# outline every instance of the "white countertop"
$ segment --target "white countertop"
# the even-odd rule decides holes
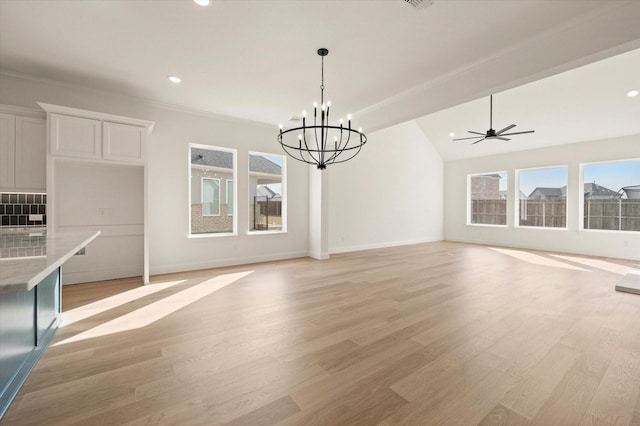
[[[65,231],[52,234],[36,235],[30,237],[38,240],[36,246],[44,246],[41,252],[46,254],[26,257],[18,257],[0,258],[0,293],[8,293],[31,290],[43,279],[69,259],[77,252],[99,236],[101,231]],[[8,241],[12,244],[21,238],[16,238],[16,234],[0,233],[0,242],[5,242],[1,246],[6,246]],[[24,238],[29,239],[29,232],[24,232]]]

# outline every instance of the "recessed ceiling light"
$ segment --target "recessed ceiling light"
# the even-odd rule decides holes
[[[632,90],[627,93],[628,98],[629,97],[634,97],[638,95],[639,93],[639,91],[637,90]]]
[[[454,137],[455,135],[456,134],[452,132],[450,133],[449,134],[450,137]]]
[[[169,75],[168,78],[172,83],[176,83],[176,84],[181,82],[181,79],[178,77],[173,75]]]
[[[195,3],[200,6],[208,6],[210,4],[210,0],[194,0]]]

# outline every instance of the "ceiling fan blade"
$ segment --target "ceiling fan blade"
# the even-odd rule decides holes
[[[498,137],[495,137],[495,139],[506,141],[510,141],[511,139],[500,136],[496,136]]]
[[[487,134],[478,132],[472,131],[468,131],[468,133],[480,135],[484,137]]]
[[[533,133],[536,131],[532,130],[530,131],[515,132],[509,133],[501,134],[501,136],[506,136],[513,135],[524,134]]]
[[[483,138],[477,141],[472,143],[472,144],[476,144],[486,139],[486,137],[483,137]]]
[[[479,136],[477,136],[473,137],[461,138],[452,139],[452,141],[466,140],[475,139],[479,138]],[[484,138],[484,135],[483,136]]]
[[[511,129],[517,125],[514,124],[512,124],[508,126],[497,132],[496,131],[496,135],[499,135],[506,131]]]

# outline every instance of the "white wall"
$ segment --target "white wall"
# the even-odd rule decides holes
[[[415,122],[411,121],[369,134],[367,143],[357,157],[346,163],[328,166],[329,175],[329,250],[333,253],[439,240],[443,240],[443,160]]]
[[[143,236],[144,176],[142,167],[104,164],[73,160],[57,160],[53,162],[55,170],[55,211],[50,210],[57,231],[89,230],[101,230],[100,236],[93,241],[83,256],[74,256],[65,263],[62,270],[64,284],[70,284],[143,275]]]
[[[148,138],[150,253],[150,273],[154,274],[234,264],[302,256],[307,255],[308,239],[308,170],[306,165],[293,161],[288,162],[288,234],[246,235],[248,228],[248,151],[283,154],[276,140],[277,128],[256,123],[172,109],[131,98],[46,81],[27,79],[16,76],[0,75],[0,103],[38,109],[37,101],[135,118],[156,121],[154,131]],[[199,238],[188,238],[188,197],[189,143],[193,143],[234,148],[238,150],[238,236]],[[179,90],[179,87],[167,85],[167,90]]]
[[[444,231],[446,240],[538,249],[562,252],[640,260],[640,233],[588,230],[579,230],[582,180],[580,174],[580,163],[585,163],[640,158],[640,135],[630,136],[606,140],[592,141],[485,157],[446,162],[444,177],[446,190],[444,200],[446,215],[444,219]],[[514,227],[515,206],[514,201],[516,193],[515,170],[520,169],[568,165],[568,189],[567,230],[519,228]],[[507,228],[501,228],[466,224],[467,198],[467,174],[495,172],[505,170],[508,174]]]

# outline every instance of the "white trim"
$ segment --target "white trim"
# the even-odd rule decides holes
[[[248,171],[248,189],[247,198],[249,198],[251,191],[251,177],[256,176],[273,177],[280,176],[281,192],[281,219],[282,225],[280,230],[269,231],[251,230],[253,219],[252,217],[248,217],[248,230],[247,235],[254,235],[284,233],[288,233],[288,206],[287,183],[287,156],[285,155],[270,153],[255,151],[248,151],[247,161]],[[251,155],[267,157],[276,157],[282,159],[281,171],[280,175],[276,175],[251,172],[250,167],[250,159]],[[252,205],[252,200],[249,199],[248,207]]]
[[[254,236],[257,235],[273,235],[284,234],[288,234],[288,232],[286,231],[281,230],[267,231],[257,231],[253,230],[255,231],[247,231],[246,235]]]
[[[607,232],[618,234],[627,233],[633,235],[638,235],[639,231],[620,230],[602,229],[597,229],[585,228],[584,225],[585,214],[584,209],[585,200],[584,195],[584,188],[585,184],[584,179],[584,166],[600,165],[618,163],[627,163],[638,162],[640,165],[640,158],[632,158],[630,159],[622,159],[614,160],[583,163],[579,163],[579,182],[581,190],[578,205],[578,230],[590,232],[592,231]],[[617,190],[620,191],[622,187]],[[611,188],[607,188],[612,190]]]
[[[152,269],[152,274],[155,275],[178,272],[190,271],[214,268],[240,265],[250,269],[252,263],[257,263],[308,257],[307,251],[296,251],[294,252],[275,254],[268,254],[256,256],[238,257],[222,260],[208,260],[204,262],[184,263],[170,265],[164,264]]]
[[[227,206],[227,216],[233,216],[233,215],[235,211],[233,204],[231,204],[231,213],[229,213],[229,186],[231,182],[232,195],[231,193],[231,196],[232,200],[235,204],[234,190],[233,179],[226,179],[225,182],[225,201]]]
[[[466,226],[475,227],[481,227],[500,228],[506,228],[509,226],[507,225],[490,224],[472,223],[467,223]]]
[[[36,109],[21,107],[12,105],[4,104],[0,104],[0,113],[7,114],[37,118],[46,119],[46,114],[44,111]]]
[[[569,221],[568,212],[570,197],[569,193],[571,188],[569,184],[569,167],[568,163],[563,165],[557,165],[538,167],[519,169],[514,169],[515,179],[515,194],[518,196],[514,203],[514,228],[533,229],[540,229],[563,230],[567,230]],[[561,169],[565,169],[566,173],[565,210],[565,222],[566,226],[561,228],[556,227],[520,225],[520,201],[524,199],[520,199],[520,193],[524,193],[520,186],[520,173],[524,171],[533,171],[551,169]],[[528,200],[525,193],[524,200]]]
[[[109,114],[62,106],[38,102],[39,106],[48,113],[52,113],[76,117],[92,119],[107,122],[132,125],[146,128],[148,135],[152,132],[155,122],[127,117]]]
[[[441,241],[445,241],[441,235],[437,237],[429,238],[424,238],[412,240],[395,241],[393,242],[376,243],[360,245],[332,248],[329,249],[329,254],[335,254],[353,252],[377,249],[394,247],[411,245]]]
[[[192,189],[191,183],[192,177],[191,171],[193,166],[200,169],[216,169],[203,166],[191,164],[191,152],[192,148],[196,148],[217,151],[228,152],[232,154],[232,159],[231,180],[237,182],[237,161],[238,153],[237,149],[194,143],[188,143],[187,156],[187,189],[188,211],[186,238],[193,238],[217,237],[232,236],[238,236],[238,214],[232,214],[232,231],[223,233],[212,233],[192,234],[191,211],[192,199],[191,195]],[[237,185],[234,186],[235,193],[233,209],[234,213],[237,212]],[[229,174],[229,169],[222,169],[224,174]],[[202,200],[202,183],[201,185],[201,202]],[[220,216],[220,213],[217,215],[205,215],[208,216]],[[210,179],[216,179],[221,180],[218,178],[207,178]],[[219,203],[222,201],[219,196]],[[220,211],[220,205],[217,209]]]
[[[467,210],[466,225],[473,226],[480,225],[480,226],[503,227],[507,227],[508,223],[508,209],[505,213],[505,225],[490,224],[474,223],[471,222],[472,216],[471,189],[471,179],[476,176],[484,176],[492,174],[499,174],[497,175],[505,174],[505,180],[507,183],[507,189],[506,187],[507,195],[504,202],[508,203],[509,193],[509,188],[508,181],[509,175],[508,171],[505,170],[497,172],[471,173],[467,174],[467,191],[466,200]],[[498,185],[498,196],[500,192],[500,185]]]

